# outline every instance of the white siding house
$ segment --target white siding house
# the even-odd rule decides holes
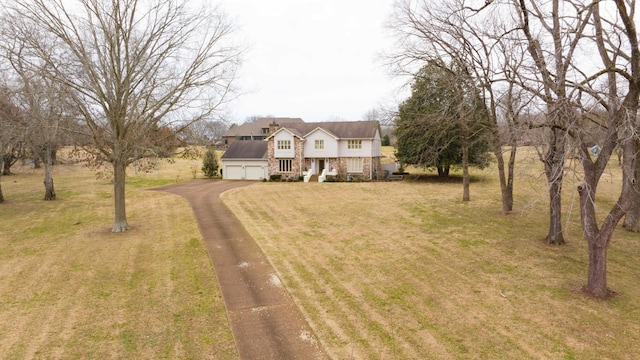
[[[371,180],[376,178],[376,174],[381,173],[381,141],[380,126],[377,121],[305,123],[303,122],[289,123],[282,125],[271,123],[271,134],[263,141],[237,141],[232,144],[222,157],[224,179],[268,179],[274,175],[286,179],[297,180],[302,177],[306,181],[316,177],[320,182],[332,176],[339,180],[348,180],[352,179]]]

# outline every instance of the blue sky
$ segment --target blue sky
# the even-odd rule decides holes
[[[366,112],[383,104],[393,103],[396,99],[397,86],[378,58],[383,51],[390,49],[391,41],[384,26],[391,13],[394,0],[221,0],[222,7],[238,28],[235,34],[236,39],[249,47],[236,84],[245,94],[228,106],[233,122],[243,122],[246,117],[256,115],[270,115],[282,117],[300,117],[307,121],[350,120],[361,120]]]

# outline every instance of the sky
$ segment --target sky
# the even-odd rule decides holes
[[[219,0],[224,10],[237,27],[234,37],[248,48],[236,84],[243,95],[229,104],[231,122],[242,123],[249,116],[299,117],[308,122],[339,120],[353,121],[362,120],[367,112],[384,104],[397,103],[398,81],[391,77],[379,58],[382,52],[390,49],[392,42],[384,25],[392,11],[393,0]]]

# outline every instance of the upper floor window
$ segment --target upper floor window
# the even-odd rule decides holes
[[[348,140],[348,149],[361,149],[362,147],[362,140]]]
[[[266,128],[261,128],[262,132],[262,134],[268,134],[270,133],[270,129],[268,127]]]
[[[291,141],[289,140],[278,140],[277,143],[277,149],[282,150],[287,150],[291,149]]]
[[[315,140],[315,149],[320,150],[324,149],[324,140]]]

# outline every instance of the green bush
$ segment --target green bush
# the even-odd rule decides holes
[[[216,176],[218,172],[219,166],[217,157],[213,148],[209,148],[204,155],[203,160],[203,164],[202,171],[205,177],[212,178]]]
[[[383,146],[390,146],[391,144],[389,135],[384,135],[381,144]]]

